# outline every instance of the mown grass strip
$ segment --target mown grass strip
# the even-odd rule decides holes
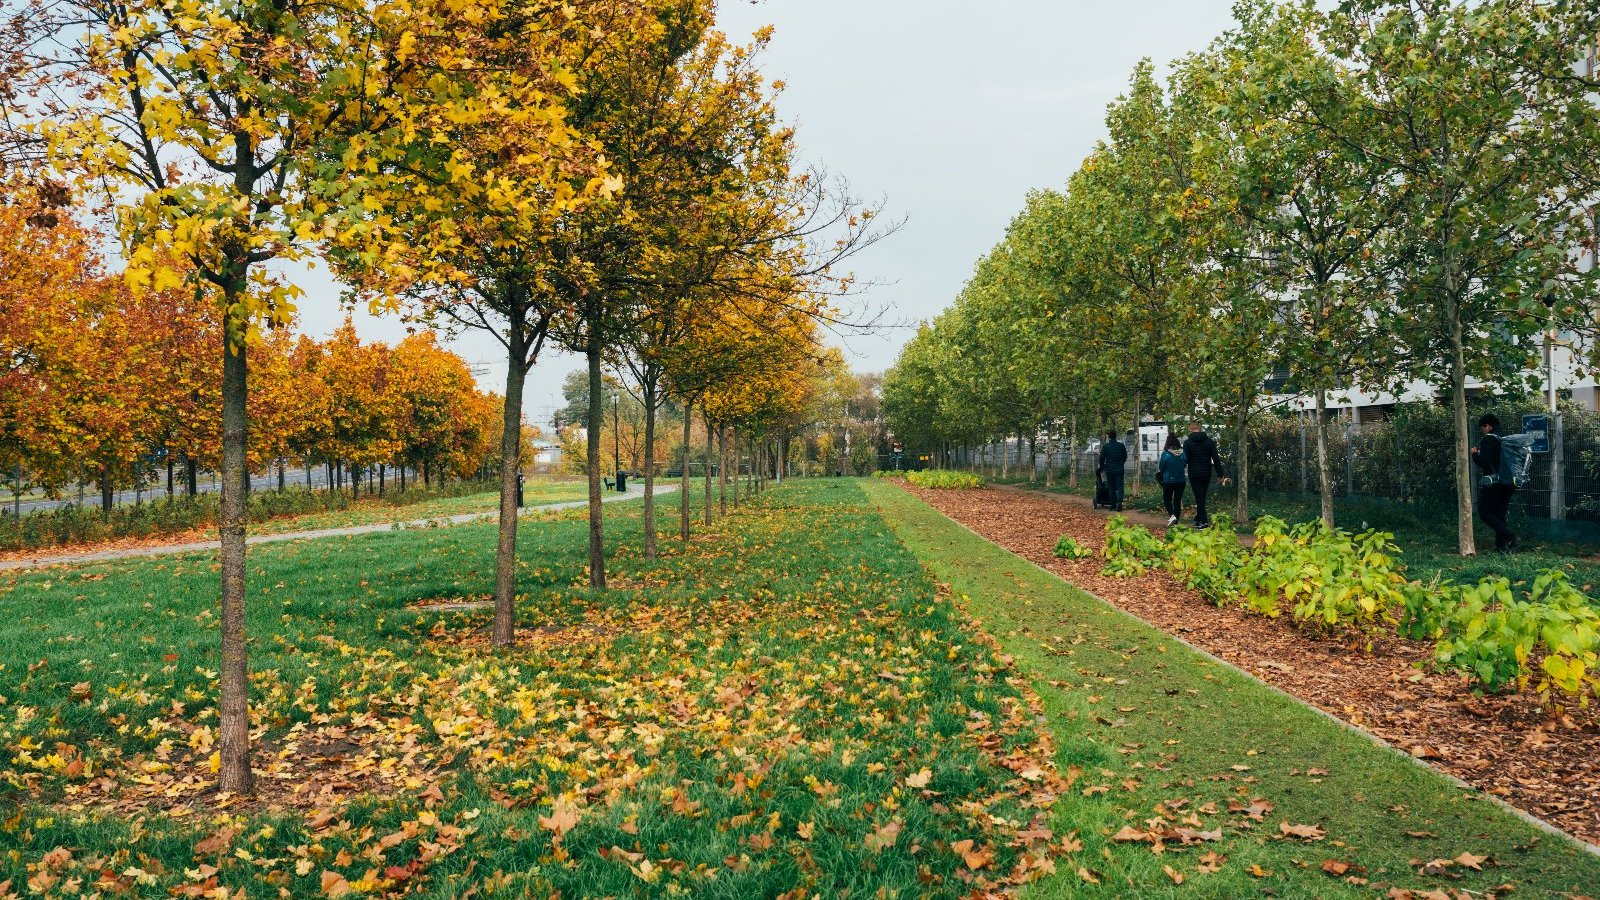
[[[1030,896],[1215,896],[1371,897],[1393,888],[1486,892],[1512,884],[1522,897],[1591,892],[1600,881],[1600,860],[1573,843],[1541,831],[1489,801],[1339,725],[1299,702],[1197,652],[968,531],[895,486],[875,481],[865,487],[901,539],[939,581],[947,583],[1033,678],[1047,709],[1064,768],[1079,765],[1084,774],[1056,808],[1056,831],[1077,831],[1085,847],[1054,876],[1030,889]],[[1222,825],[1223,840],[1184,847],[1169,839],[1158,855],[1150,843],[1112,840],[1125,827],[1147,831],[1154,820],[1177,821],[1214,803],[1218,814],[1197,816],[1204,830]],[[1326,836],[1314,841],[1283,834],[1283,826],[1314,826]],[[1229,801],[1247,808],[1229,815]],[[1202,863],[1206,852],[1226,860]]]

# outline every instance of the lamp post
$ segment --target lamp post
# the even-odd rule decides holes
[[[613,393],[614,458],[614,475],[617,487],[619,491],[623,489],[622,477],[620,471],[620,427],[619,396]]]

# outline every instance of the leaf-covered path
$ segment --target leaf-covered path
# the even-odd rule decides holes
[[[1136,578],[1104,577],[1100,557],[1068,561],[1052,555],[1056,539],[1066,533],[1096,552],[1103,548],[1105,515],[1068,500],[1018,490],[922,491],[911,488],[920,498],[986,538],[1156,626],[1237,665],[1266,682],[1383,739],[1406,752],[1591,842],[1600,842],[1600,729],[1593,711],[1577,710],[1553,718],[1529,695],[1478,696],[1469,680],[1451,673],[1433,673],[1417,665],[1431,655],[1431,645],[1385,636],[1368,645],[1362,640],[1313,640],[1283,620],[1266,619],[1235,608],[1218,608],[1158,570]]]

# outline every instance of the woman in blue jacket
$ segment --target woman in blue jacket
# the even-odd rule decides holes
[[[1187,475],[1186,460],[1177,436],[1170,432],[1159,460],[1158,469],[1163,491],[1163,506],[1169,514],[1168,526],[1174,525],[1181,517]]]

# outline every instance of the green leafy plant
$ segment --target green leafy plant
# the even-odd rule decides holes
[[[1245,606],[1270,617],[1280,616],[1284,603],[1291,604],[1290,613],[1297,624],[1320,632],[1348,627],[1367,629],[1396,622],[1393,612],[1404,604],[1406,579],[1391,533],[1372,531],[1356,534],[1326,527],[1319,519],[1289,528],[1280,520],[1264,518],[1257,529],[1255,544],[1239,569],[1239,591]]]
[[[1058,541],[1053,552],[1055,557],[1075,560],[1093,557],[1093,551],[1079,544],[1072,536],[1063,534]]]
[[[1199,592],[1219,606],[1238,597],[1235,579],[1246,555],[1239,545],[1237,534],[1229,523],[1219,520],[1209,529],[1195,529],[1175,527],[1167,529],[1166,567],[1180,583]]]
[[[1550,570],[1535,578],[1527,600],[1516,599],[1506,578],[1491,578],[1469,587],[1448,586],[1440,595],[1449,598],[1447,615],[1442,618],[1435,660],[1442,665],[1466,670],[1491,691],[1513,685],[1524,691],[1531,684],[1547,704],[1554,693],[1586,705],[1591,694],[1600,693],[1600,675],[1595,672],[1600,651],[1600,614],[1587,596],[1571,585],[1564,571]]]
[[[909,482],[919,487],[933,489],[968,489],[981,487],[984,483],[981,477],[973,473],[948,470],[925,470],[907,473],[906,477]]]
[[[1107,562],[1101,574],[1117,577],[1130,577],[1144,574],[1152,566],[1160,565],[1165,557],[1166,546],[1144,526],[1131,524],[1122,515],[1114,515],[1107,519],[1106,530],[1107,537],[1104,555]]]

